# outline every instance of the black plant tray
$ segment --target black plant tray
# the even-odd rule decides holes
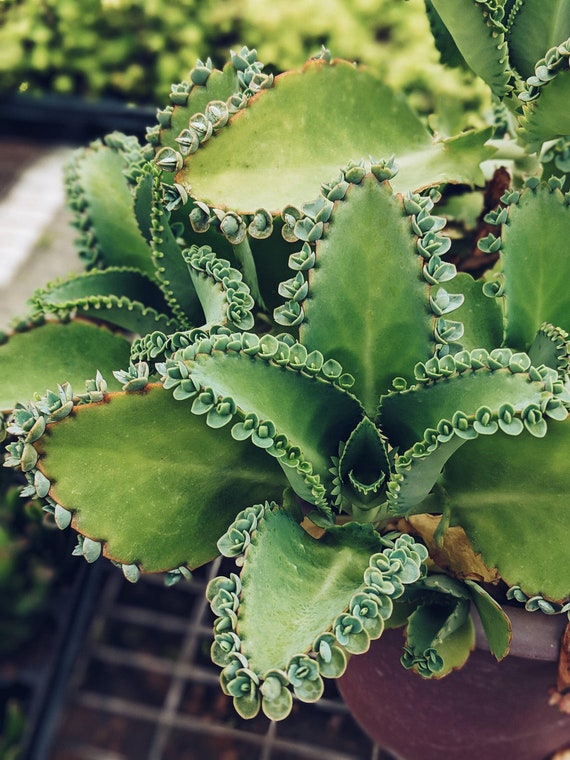
[[[76,97],[51,95],[41,96],[34,96],[23,93],[0,95],[0,134],[34,138],[43,140],[82,144],[116,130],[142,138],[147,127],[156,123],[156,109],[149,106],[130,105],[117,100],[89,100]]]

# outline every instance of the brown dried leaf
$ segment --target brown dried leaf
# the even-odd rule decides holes
[[[322,528],[317,526],[311,521],[309,517],[305,516],[305,517],[301,523],[301,527],[311,536],[316,539],[320,539],[324,535],[326,531]]]
[[[446,570],[456,578],[473,580],[480,583],[497,583],[500,579],[497,569],[489,569],[483,562],[480,555],[475,553],[463,529],[458,526],[451,527],[446,530],[441,545],[436,544],[434,535],[442,517],[424,514],[411,516],[408,520],[414,532],[420,535],[425,542],[431,557],[437,565]]]

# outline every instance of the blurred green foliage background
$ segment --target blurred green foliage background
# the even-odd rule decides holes
[[[456,101],[461,111],[478,111],[484,102],[485,93],[467,72],[441,69],[426,18],[423,0],[0,0],[0,93],[15,92],[71,94],[91,98],[117,98],[139,104],[164,104],[172,82],[179,82],[200,58],[211,57],[218,67],[227,59],[229,49],[244,45],[257,48],[259,59],[278,70],[297,67],[325,46],[335,55],[372,66],[391,85],[412,94],[414,107],[425,114],[434,110],[434,96]]]

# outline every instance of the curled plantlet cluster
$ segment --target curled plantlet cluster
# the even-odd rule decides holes
[[[561,71],[569,68],[570,48],[570,40],[566,40],[560,44],[549,49],[544,57],[538,61],[535,67],[535,72],[533,76],[528,77],[524,91],[519,94],[519,99],[526,103],[531,102],[540,96],[540,89],[553,80],[557,75]]]
[[[173,86],[170,97],[172,105],[158,113],[158,124],[147,130],[147,141],[157,147],[154,163],[165,172],[179,171],[183,165],[184,158],[191,155],[227,124],[230,117],[247,107],[249,99],[259,91],[272,86],[274,75],[262,73],[264,66],[257,58],[257,52],[244,46],[237,52],[231,52],[231,61],[224,73],[214,70],[210,58],[205,63],[199,60],[189,75],[189,81]],[[212,92],[214,98],[206,101],[203,110],[190,112],[194,103],[204,100],[202,92]]]
[[[522,90],[518,96],[524,105],[523,117],[521,121],[521,131],[528,143],[538,149],[543,141],[564,135],[568,126],[568,117],[561,112],[554,117],[549,113],[550,119],[545,119],[541,106],[552,109],[552,95],[550,91],[556,89],[560,90],[560,95],[568,89],[567,81],[570,73],[570,37],[563,42],[549,49],[544,56],[535,64],[534,73],[527,78]],[[545,100],[551,101],[547,106],[542,106]],[[546,93],[551,94],[550,99]],[[554,122],[554,130],[551,123]]]
[[[220,318],[239,330],[247,330],[253,328],[254,320],[252,312],[254,305],[254,301],[250,294],[249,288],[243,281],[241,273],[226,260],[218,258],[209,246],[194,246],[190,249],[183,251],[183,256],[188,266],[196,288],[199,293],[202,289],[201,283],[196,281],[198,277],[212,283],[212,289],[216,291],[206,301],[206,296],[202,298],[207,320],[211,313],[213,322],[218,322]]]
[[[534,612],[539,611],[547,615],[568,614],[570,618],[570,602],[563,604],[557,604],[545,599],[539,595],[529,597],[517,586],[513,586],[507,591],[507,599],[523,604],[526,610],[530,612]]]
[[[149,365],[145,362],[138,362],[135,366],[132,362],[129,366],[128,370],[124,370],[114,372],[114,376],[121,384],[123,390],[127,392],[135,392],[144,390],[149,382]]]
[[[178,331],[168,335],[159,331],[154,331],[134,340],[131,349],[131,359],[135,364],[142,360],[152,365],[153,369],[157,363],[163,362],[173,354],[199,340],[208,338],[211,333],[216,333],[218,329],[226,330],[228,328],[213,325],[207,330],[201,327],[182,331]]]

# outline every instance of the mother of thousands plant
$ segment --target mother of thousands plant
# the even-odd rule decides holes
[[[387,626],[407,626],[402,664],[426,677],[441,676],[464,663],[475,641],[471,610],[477,610],[494,656],[501,660],[509,650],[510,623],[496,597],[552,615],[570,610],[569,422],[570,200],[561,175],[570,126],[565,105],[570,80],[570,3],[559,3],[558,26],[548,26],[553,3],[431,0],[427,4],[440,44],[469,62],[470,44],[478,45],[474,59],[498,96],[508,99],[517,136],[490,128],[445,138],[432,134],[406,104],[369,72],[323,53],[299,71],[267,76],[253,49],[242,48],[220,72],[201,60],[173,93],[144,144],[116,133],[77,154],[66,179],[87,272],[48,285],[33,296],[29,319],[17,325],[0,350],[1,408],[6,410],[7,463],[25,476],[24,495],[40,497],[60,528],[70,525],[80,534],[76,552],[91,562],[104,553],[134,582],[142,572],[165,572],[170,584],[220,554],[235,558],[238,570],[212,580],[206,593],[216,617],[211,658],[221,667],[221,685],[243,717],[286,718],[294,698],[317,701],[325,678],[342,675],[349,655],[363,653]],[[487,213],[480,250],[499,255],[498,263],[479,281],[450,264],[443,195],[485,183],[481,166],[498,148],[506,155],[541,150],[547,171],[535,155],[532,176],[515,175],[496,208]],[[546,31],[530,54],[524,42],[529,24]],[[530,55],[540,59],[533,75],[526,66]]]

